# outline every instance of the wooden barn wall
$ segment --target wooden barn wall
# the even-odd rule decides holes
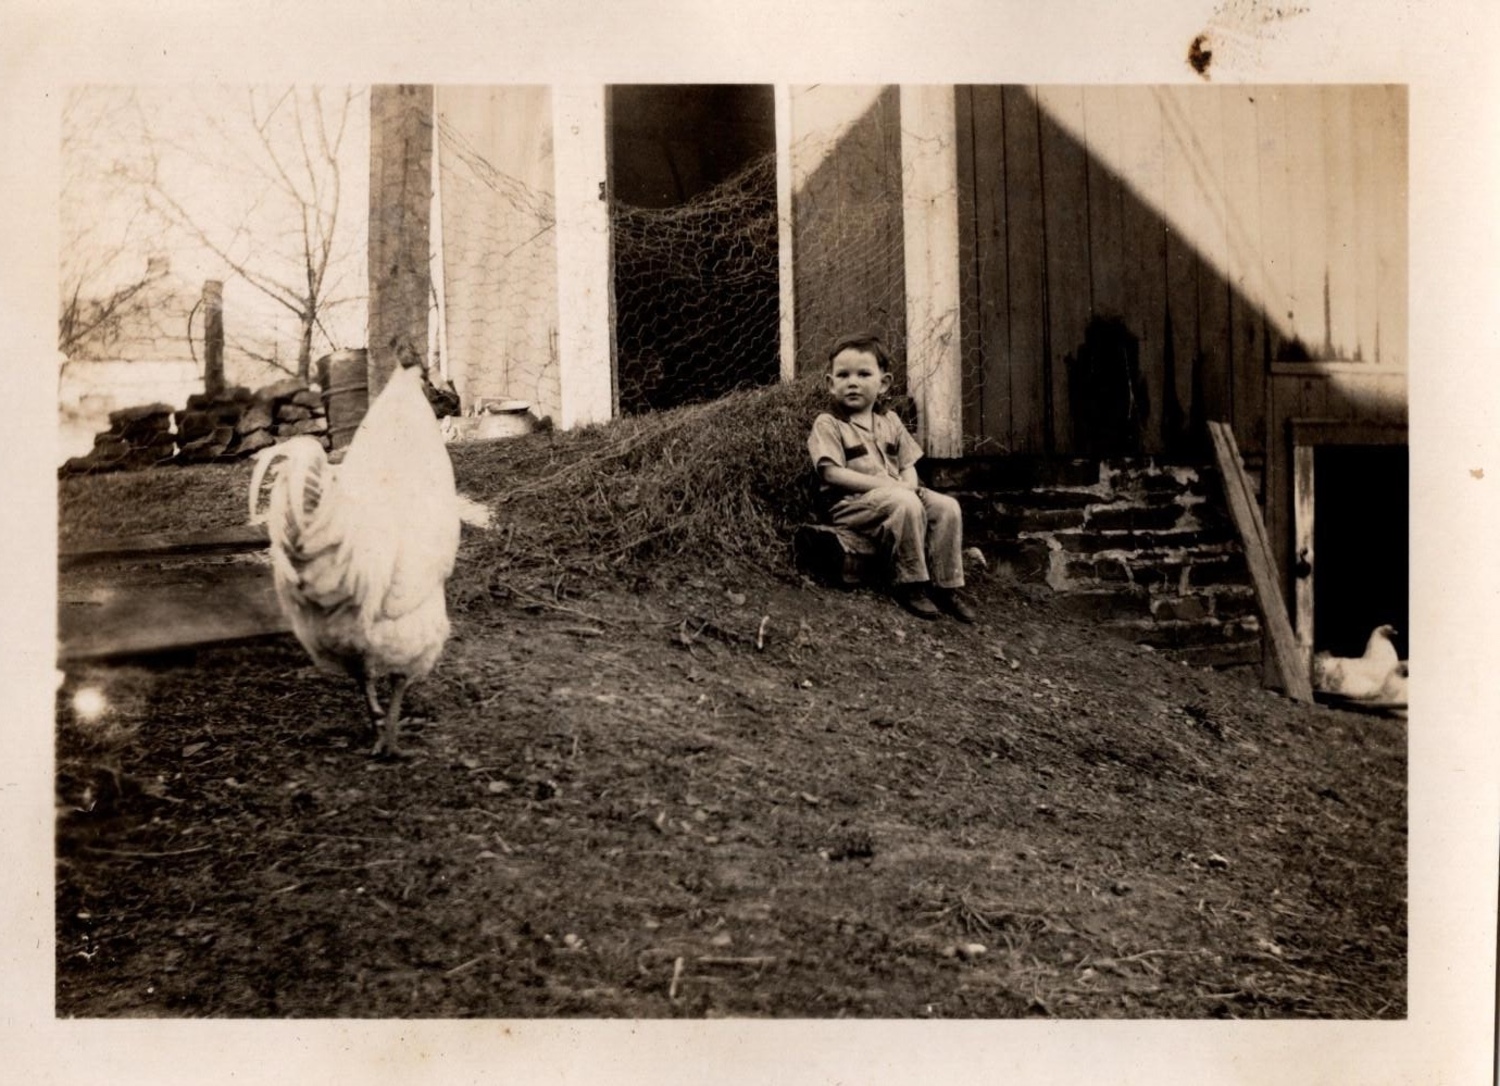
[[[842,333],[874,330],[901,355],[906,333],[899,87],[822,85],[791,87],[790,97],[793,275],[797,374],[822,370],[829,345]]]
[[[977,453],[1201,453],[1204,420],[1230,420],[1241,448],[1253,463],[1267,452],[1271,366],[1315,360],[1358,363],[1373,370],[1403,372],[1406,365],[1406,89],[1383,86],[1116,86],[1062,87],[976,86],[957,88],[963,287],[961,302],[965,380],[965,449]],[[1134,337],[1140,371],[1131,381],[1118,360]],[[1085,352],[1085,334],[1093,318],[1118,318],[1118,326],[1104,326]],[[1276,408],[1286,418],[1316,409],[1311,403]],[[1108,442],[1124,448],[1098,448],[1101,419],[1108,423]],[[1132,426],[1115,426],[1115,415],[1134,411]]]
[[[467,408],[482,398],[527,401],[538,416],[558,417],[561,405],[558,357],[558,277],[551,90],[544,86],[439,86],[436,90],[437,155],[441,203],[442,249],[448,371]]]

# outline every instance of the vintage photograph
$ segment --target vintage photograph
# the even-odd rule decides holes
[[[1411,95],[1405,82],[852,82],[72,82],[59,96],[54,1007],[57,1019],[628,1019],[1303,1020],[1405,1023],[1410,1013],[1408,660],[1412,649],[1408,360]]]

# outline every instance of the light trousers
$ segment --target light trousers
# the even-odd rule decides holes
[[[923,487],[913,491],[894,485],[851,495],[837,502],[829,512],[832,524],[867,535],[886,547],[893,558],[893,581],[899,585],[930,580],[941,588],[957,588],[964,584],[962,561],[962,522],[960,505],[954,498]]]

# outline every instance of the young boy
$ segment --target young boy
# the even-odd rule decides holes
[[[890,358],[881,341],[871,334],[842,337],[830,352],[827,379],[832,411],[817,416],[808,439],[808,449],[819,476],[831,523],[867,535],[887,545],[894,558],[894,591],[899,602],[911,613],[925,619],[937,619],[940,608],[967,624],[976,621],[972,607],[955,591],[963,586],[961,509],[955,499],[920,486],[914,466],[923,452],[897,416],[877,405],[891,385]]]

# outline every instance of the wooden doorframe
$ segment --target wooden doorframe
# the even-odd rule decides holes
[[[1408,445],[1408,429],[1405,424],[1323,419],[1293,418],[1288,421],[1291,435],[1293,471],[1293,556],[1290,564],[1295,596],[1294,626],[1300,655],[1305,669],[1310,673],[1314,642],[1314,574],[1315,564],[1314,541],[1315,451],[1319,446]]]

